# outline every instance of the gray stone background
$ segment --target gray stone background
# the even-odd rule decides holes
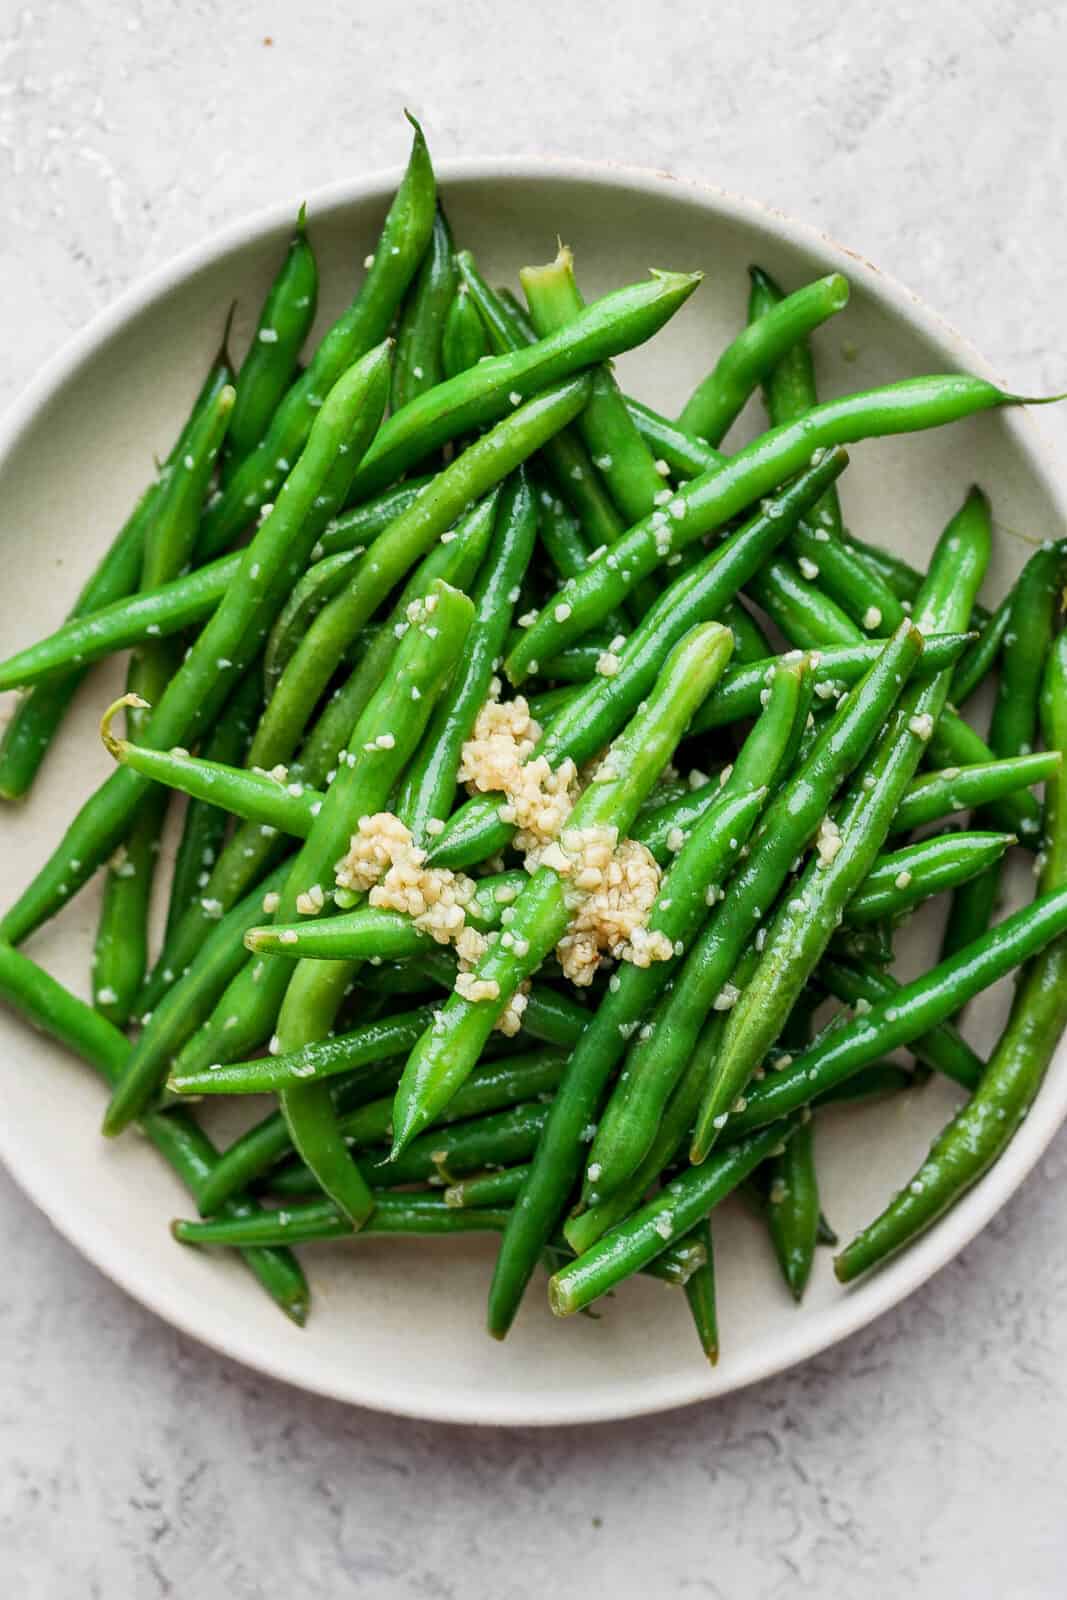
[[[466,1430],[396,1420],[323,1402],[268,1382],[182,1339],[103,1280],[0,1175],[0,1576],[5,1594],[35,1599],[350,1595],[513,1600],[605,1590],[617,1595],[1045,1600],[1066,1592],[1067,1266],[1060,1185],[1067,1176],[1067,1140],[1062,1134],[1035,1175],[981,1238],[906,1305],[819,1360],[727,1400],[640,1422],[558,1432]],[[711,179],[821,225],[901,278],[951,318],[1023,390],[1067,384],[1063,193],[1067,156],[1067,6],[1035,0],[888,0],[880,6],[737,3],[448,3],[209,0],[133,5],[121,0],[40,0],[31,7],[0,6],[0,166],[5,224],[0,242],[0,302],[6,315],[0,399],[14,396],[40,362],[140,275],[244,212],[404,158],[403,103],[423,116],[438,155],[553,152],[621,159]]]

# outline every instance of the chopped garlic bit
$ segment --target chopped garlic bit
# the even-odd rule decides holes
[[[825,869],[829,867],[842,847],[844,842],[837,824],[830,816],[824,816],[820,823],[816,839],[816,849],[818,854],[819,866]]]

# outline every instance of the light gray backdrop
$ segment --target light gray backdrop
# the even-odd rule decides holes
[[[414,1424],[313,1400],[259,1378],[178,1337],[87,1266],[0,1175],[0,1572],[6,1592],[35,1600],[349,1596],[530,1600],[544,1595],[701,1596],[1051,1600],[1064,1592],[1067,1377],[1064,1136],[986,1235],[895,1314],[805,1368],[720,1403],[641,1422],[574,1431],[499,1433]],[[0,398],[11,398],[43,359],[137,277],[242,213],[405,156],[404,103],[423,117],[437,155],[547,151],[641,163],[713,180],[821,225],[908,283],[957,324],[1021,390],[1067,386],[1067,313],[1064,308],[1067,8],[1034,0],[926,0],[926,4],[622,3],[290,3],[39,0],[0,8],[0,169],[6,222],[0,241],[0,300],[6,320]]]

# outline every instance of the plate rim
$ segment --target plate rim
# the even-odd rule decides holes
[[[212,1327],[210,1311],[145,1272],[140,1259],[99,1229],[82,1233],[76,1195],[66,1201],[23,1151],[4,1119],[0,1119],[0,1158],[20,1188],[76,1250],[134,1299],[189,1338],[274,1379],[336,1401],[414,1419],[476,1426],[571,1426],[643,1416],[715,1399],[791,1368],[858,1332],[913,1293],[973,1240],[1030,1174],[1067,1116],[1066,1039],[1057,1048],[1047,1081],[1009,1148],[964,1199],[909,1251],[845,1292],[841,1299],[808,1314],[770,1353],[733,1354],[729,1366],[650,1380],[578,1406],[572,1398],[559,1406],[549,1389],[535,1412],[527,1399],[483,1409],[475,1392],[409,1381],[382,1395],[355,1370],[347,1383],[316,1375],[311,1354],[294,1361],[288,1344],[273,1351],[236,1330]],[[521,156],[471,156],[434,162],[441,186],[500,180],[586,182],[625,192],[674,196],[712,214],[759,227],[778,239],[831,259],[894,312],[954,352],[968,368],[999,383],[991,365],[951,323],[902,283],[821,229],[766,203],[701,180],[630,164],[537,154]],[[243,216],[194,243],[132,284],[51,355],[0,416],[0,472],[42,411],[114,335],[191,276],[232,251],[246,248],[292,221],[293,203],[280,200]],[[1067,524],[1067,490],[1054,450],[1030,411],[1001,413],[1019,448]],[[388,199],[403,169],[395,166],[320,186],[306,195],[310,212]]]

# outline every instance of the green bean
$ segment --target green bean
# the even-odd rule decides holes
[[[560,494],[574,512],[588,541],[588,551],[614,543],[624,531],[624,524],[576,429],[570,426],[545,445],[542,455]],[[508,304],[482,278],[470,253],[463,251],[456,258],[457,267],[482,320],[494,352],[500,357],[523,349],[536,342],[536,336],[521,310]]]
[[[429,242],[423,260],[400,313],[391,397],[391,410],[396,413],[409,401],[435,387],[444,377],[441,351],[443,322],[453,297],[456,280],[452,240],[446,219],[438,202]]]
[[[816,449],[942,425],[992,407],[1020,402],[983,380],[964,376],[930,376],[855,394],[817,406],[800,419],[770,430],[727,460],[681,486],[662,525],[646,519],[632,527],[616,545],[561,591],[561,597],[571,610],[563,623],[555,616],[556,604],[544,609],[505,663],[509,677],[518,684],[529,672],[531,660],[549,659],[602,620],[671,551],[675,552],[715,529],[805,466]],[[671,533],[670,541],[657,537],[662,529]]]
[[[904,985],[857,1019],[831,1032],[791,1064],[751,1087],[743,1110],[730,1114],[729,1135],[742,1135],[826,1093],[876,1057],[910,1042],[952,1016],[960,1005],[1059,938],[1067,926],[1067,889],[1059,888],[1044,894],[918,979]]]
[[[242,462],[249,456],[267,432],[273,416],[293,378],[302,347],[314,321],[318,294],[318,275],[315,255],[306,233],[306,207],[301,205],[287,252],[265,300],[247,352],[236,379],[236,398],[222,461],[222,482],[227,485]]]
[[[630,417],[609,367],[602,367],[594,374],[591,397],[576,424],[627,525],[652,512],[664,485],[651,454]],[[536,332],[543,337],[569,325],[585,306],[574,277],[572,253],[562,245],[555,260],[546,266],[522,269],[520,277]]]
[[[778,294],[778,304],[758,317],[726,347],[710,374],[698,385],[679,417],[679,426],[717,446],[736,419],[751,394],[779,362],[819,326],[846,307],[849,297],[848,280],[836,273],[816,280],[785,298]]]
[[[355,550],[338,552],[315,563],[300,578],[271,630],[264,653],[263,672],[265,698],[269,699],[286,667],[314,619],[328,602],[345,586],[364,550],[357,546]]]
[[[593,754],[611,738],[647,691],[668,649],[694,624],[713,619],[786,534],[793,520],[844,469],[844,454],[835,452],[825,457],[696,566],[671,585],[617,653],[604,661],[602,673],[563,708],[547,729],[536,751],[554,766],[567,757],[579,763]],[[457,868],[475,863],[506,846],[514,831],[497,817],[503,801],[494,795],[477,796],[457,811],[431,854],[433,863]],[[757,708],[762,681],[755,693]]]
[[[207,802],[194,800],[187,806],[171,882],[165,937],[169,936],[204,886],[225,839],[228,823],[228,812]],[[254,723],[262,706],[258,673],[250,671],[238,686],[202,747],[204,759],[226,765],[238,764],[243,758]]]
[[[917,1080],[917,1074],[891,1061],[876,1061],[861,1069],[851,1077],[821,1096],[818,1103],[822,1106],[840,1103],[854,1104],[874,1099],[882,1099],[912,1088]],[[837,1244],[837,1238],[821,1219],[819,1243]]]
[[[289,1053],[258,1057],[251,1061],[227,1063],[190,1071],[177,1065],[166,1084],[169,1091],[181,1095],[224,1095],[258,1093],[277,1093],[299,1083],[349,1073],[392,1056],[406,1054],[433,1018],[433,1008],[425,1007],[368,1022],[350,1032],[311,1042]]]
[[[795,1301],[800,1302],[807,1284],[814,1260],[820,1217],[818,1184],[814,1158],[813,1123],[809,1120],[799,1125],[781,1153],[769,1161],[768,1224],[771,1240],[784,1278]]]
[[[311,553],[311,561],[317,561],[343,551],[363,551],[391,526],[394,521],[406,512],[433,478],[433,474],[412,476],[361,503],[350,506],[328,521]]]
[[[1061,923],[1050,943],[1038,929],[1067,898],[1067,793],[1062,770],[1049,785],[1046,806],[1046,853],[1036,901],[969,946],[972,965],[978,948],[1008,944],[1013,928],[1028,934],[1030,960],[1016,989],[1010,1016],[976,1093],[941,1133],[915,1177],[836,1259],[835,1272],[847,1283],[911,1241],[951,1207],[1001,1155],[1033,1102],[1067,1021],[1067,944]],[[1042,691],[1041,719],[1047,745],[1063,752],[1067,747],[1067,634],[1060,633],[1049,656]],[[942,969],[964,961],[967,950],[942,965]]]
[[[641,968],[624,963],[580,1037],[555,1100],[528,1179],[518,1197],[501,1248],[490,1293],[488,1323],[492,1336],[504,1338],[544,1245],[559,1222],[580,1169],[590,1130],[596,1133],[596,1121],[611,1072],[626,1049],[626,1041],[671,976],[668,962]],[[662,883],[648,923],[652,932],[661,931],[672,941],[691,939],[700,915],[700,902],[716,888],[739,853],[765,799],[762,786],[775,780],[802,698],[802,674],[796,663],[778,668],[766,706],[718,798],[686,840]]]
[[[985,1064],[950,1023],[945,1023],[911,1041],[909,1048],[918,1061],[939,1071],[970,1091],[975,1088],[985,1069]],[[834,996],[857,1008],[857,1014],[868,1009],[871,1004],[896,994],[900,988],[900,983],[889,974],[868,966],[848,965],[828,957],[819,964],[818,979]],[[853,1080],[848,1078],[841,1087],[845,1090]]]
[[[718,1045],[725,1019],[723,1013],[711,1015],[700,1031],[689,1062],[668,1101],[648,1154],[632,1176],[610,1195],[589,1194],[590,1206],[565,1221],[563,1233],[579,1256],[607,1231],[638,1208],[647,1192],[669,1165],[673,1165],[683,1152],[682,1146],[692,1127],[709,1067]]]
[[[354,480],[353,493],[364,497],[394,482],[407,468],[453,438],[506,416],[517,404],[593,365],[633,348],[658,332],[701,282],[701,274],[653,273],[648,281],[611,292],[586,308],[561,331],[528,347],[492,357],[413,400],[388,420]]]
[[[131,1016],[146,973],[148,957],[148,921],[153,881],[169,799],[167,791],[153,788],[139,808],[126,836],[109,860],[105,876],[91,964],[92,1003],[119,1028],[125,1027]],[[127,681],[152,691],[162,681],[156,677],[154,687],[137,669],[141,664],[134,660]],[[128,722],[135,715],[132,708],[127,713]]]
[[[748,588],[752,596],[763,608],[791,643],[802,648],[845,647],[856,640],[857,630],[849,614],[828,595],[804,578],[799,567],[780,556],[750,580]]]
[[[738,599],[724,607],[720,619],[729,625],[734,636],[734,661],[739,664],[763,660],[772,654],[772,647],[764,631]]]
[[[482,1206],[510,1206],[519,1192],[530,1170],[528,1163],[464,1178],[444,1189],[443,1198],[446,1205],[459,1209]]]
[[[959,662],[954,673],[950,697],[953,704],[959,706],[965,703],[989,674],[1000,655],[1010,616],[1011,598],[1010,592],[993,615],[981,629],[980,634]]]
[[[355,299],[323,336],[307,366],[276,407],[265,435],[241,464],[203,520],[198,547],[200,561],[220,553],[272,498],[310,437],[322,403],[346,371],[377,347],[388,333],[394,314],[423,256],[432,229],[435,201],[435,180],[427,148],[419,126],[409,117],[415,132],[408,166],[391,206],[366,277]]]
[[[248,1219],[196,1221],[176,1220],[170,1228],[176,1240],[185,1244],[205,1246],[234,1246],[292,1244],[356,1236],[356,1230],[340,1210],[328,1201],[322,1200],[261,1212]],[[453,1235],[500,1230],[507,1216],[506,1210],[485,1208],[460,1210],[446,1206],[438,1197],[422,1194],[383,1194],[377,1194],[375,1214],[359,1229],[360,1234],[428,1236]]]
[[[244,554],[238,553],[192,571],[149,592],[139,593],[72,617],[54,633],[8,658],[0,667],[0,688],[57,684],[73,664],[80,672],[93,662],[118,651],[152,639],[165,638],[203,621],[212,613],[235,580]]]
[[[994,755],[1005,758],[1029,754],[1034,744],[1043,671],[1051,648],[1067,572],[1067,542],[1057,545],[1047,542],[1027,562],[1012,591],[1008,625],[1003,641],[997,690],[987,740]],[[942,952],[949,955],[988,927],[996,903],[1001,873],[996,863],[983,874],[972,878],[953,897],[942,943]],[[988,822],[990,813],[983,813],[978,820]]]
[[[688,1306],[701,1348],[711,1366],[717,1365],[720,1350],[716,1300],[716,1289],[713,1244],[710,1218],[705,1217],[688,1236],[703,1243],[705,1262],[688,1278],[684,1286]]]
[[[754,1168],[795,1131],[788,1122],[779,1122],[672,1180],[653,1198],[601,1240],[554,1275],[549,1284],[549,1303],[556,1316],[572,1315],[635,1272],[710,1213]]]
[[[220,389],[232,380],[224,333],[222,347],[214,359],[190,415],[156,481],[150,485],[77,598],[69,619],[79,619],[125,597],[137,588],[140,579],[145,532],[152,518],[160,484],[183,452],[188,429],[203,409],[212,404]],[[75,660],[72,669],[53,677],[51,682],[36,686],[19,701],[0,742],[0,798],[17,799],[29,790],[48,748],[85,674],[86,665]],[[0,677],[6,688],[23,680]]]
[[[443,822],[453,808],[463,744],[470,737],[476,718],[489,693],[490,682],[503,648],[503,642],[533,550],[536,533],[536,502],[523,469],[504,488],[497,511],[496,526],[491,546],[473,592],[474,620],[466,642],[462,667],[438,706],[402,784],[396,808],[421,844],[425,839],[427,822]]]
[[[652,1143],[668,1096],[681,1076],[710,1010],[728,1010],[739,997],[734,969],[757,925],[775,900],[797,854],[807,846],[818,829],[836,790],[859,762],[878,733],[922,651],[922,637],[907,622],[883,648],[880,659],[850,693],[817,740],[810,756],[778,790],[764,817],[747,859],[733,876],[722,899],[688,953],[670,995],[659,1004],[643,1038],[631,1045],[625,1076],[616,1086],[613,1126],[618,1130],[610,1167],[603,1161],[598,1191],[606,1194],[637,1168]]]
[[[668,1245],[665,1250],[639,1270],[642,1275],[649,1276],[671,1287],[685,1288],[696,1274],[707,1265],[707,1249],[699,1234],[699,1228],[694,1228],[686,1235]],[[551,1241],[543,1253],[544,1264],[551,1275],[559,1266],[573,1260],[572,1253],[563,1239]]]
[[[93,1002],[119,1027],[127,1023],[147,968],[148,920],[153,876],[169,799],[165,792],[155,791],[146,796],[106,874],[92,964]],[[177,576],[191,555],[203,501],[233,409],[234,389],[225,385],[189,426],[183,452],[166,481],[160,484],[153,516],[145,532],[141,586],[146,591]],[[164,641],[150,640],[134,656],[129,667],[128,686],[149,705],[163,694],[177,664],[174,648]],[[127,712],[127,726],[136,735],[140,730],[133,705]]]
[[[262,1178],[280,1161],[293,1153],[288,1127],[281,1112],[277,1109],[253,1125],[221,1153],[210,1179],[206,1182],[198,1203],[202,1215],[212,1215],[231,1197],[241,1193]],[[347,1077],[339,1078],[330,1086],[335,1107],[340,1115],[396,1087],[403,1059],[395,1056],[366,1064]]]
[[[454,992],[442,1010],[440,1025],[428,1030],[413,1050],[397,1093],[394,1150],[396,1154],[439,1113],[468,1074],[492,1028],[524,980],[530,977],[566,930],[568,915],[565,877],[573,869],[571,859],[557,847],[558,866],[542,861],[513,908],[507,939],[490,946],[464,988],[477,984],[481,999]],[[695,706],[725,665],[733,642],[727,630],[714,623],[694,628],[673,648],[646,702],[612,744],[597,773],[571,812],[563,845],[574,830],[612,826],[622,838],[682,734]]]
[[[456,661],[473,611],[468,599],[439,581],[398,644],[392,675],[375,694],[353,732],[346,757],[280,893],[279,920],[291,920],[296,911],[307,912],[318,898],[319,908],[358,817],[380,809],[423,732],[436,699]],[[263,957],[244,968],[219,1001],[212,1019],[178,1058],[182,1067],[225,1055],[231,1060],[259,1042],[284,998],[277,1031],[278,1049],[286,1052],[329,1030],[350,975],[346,964],[319,966],[314,983],[304,984],[305,967],[292,968],[279,958]],[[311,1082],[292,1087],[283,1094],[282,1104],[294,1143],[328,1193],[357,1223],[370,1212],[370,1193],[338,1135],[327,1088]]]
[[[443,470],[406,513],[374,545],[355,570],[348,585],[319,613],[294,653],[266,709],[249,757],[252,764],[270,766],[289,757],[313,708],[340,659],[382,600],[466,508],[501,481],[580,410],[588,391],[588,379],[578,377],[544,392],[520,406]]]
[[[567,1057],[558,1049],[549,1047],[480,1065],[476,1068],[435,1125],[433,1134],[441,1127],[477,1118],[527,1102],[551,1097],[558,1086]],[[361,1149],[387,1141],[391,1131],[393,1096],[387,1095],[340,1116],[339,1128],[352,1148]],[[388,1172],[388,1166],[383,1164],[382,1171]]]
[[[37,1028],[52,1036],[88,1062],[108,1085],[114,1086],[123,1071],[130,1048],[128,1040],[109,1022],[78,999],[41,968],[8,945],[0,941],[0,996]],[[197,1200],[217,1157],[213,1146],[187,1110],[164,1113],[150,1112],[143,1117],[140,1127]],[[287,1250],[243,1249],[242,1259],[287,1316],[302,1326],[307,1314],[309,1290],[298,1264]],[[228,1218],[251,1216],[260,1209],[250,1201],[227,1202]]]
[[[508,1165],[526,1160],[534,1151],[547,1114],[547,1105],[538,1102],[515,1105],[490,1115],[445,1126],[434,1126],[415,1140],[402,1154],[386,1159],[383,1146],[363,1151],[357,1168],[368,1182],[372,1180],[387,1188],[422,1182],[446,1185],[456,1176],[492,1165]],[[315,1177],[303,1163],[297,1162],[269,1175],[267,1183],[271,1193],[280,1197],[314,1193],[318,1186]]]
[[[757,971],[731,1012],[697,1123],[691,1159],[704,1159],[732,1106],[774,1042],[828,944],[841,916],[871,867],[888,832],[890,820],[916,768],[948,696],[949,669],[924,683],[908,688],[831,824],[822,821],[815,854],[771,924]],[[988,564],[991,542],[988,503],[974,490],[941,536],[926,580],[916,600],[915,623],[904,622],[895,638],[918,640],[920,650],[922,634],[960,627],[966,620]]]
[[[490,545],[499,490],[494,489],[464,514],[454,528],[447,530],[412,571],[378,632],[369,643],[358,665],[323,709],[301,749],[298,763],[301,774],[316,782],[324,781],[335,762],[336,753],[347,744],[352,729],[389,669],[399,631],[405,630],[408,608],[426,597],[438,579],[464,591],[469,589]]]
[[[441,357],[443,373],[446,378],[452,378],[472,368],[489,353],[489,345],[481,317],[473,303],[466,282],[460,281],[457,285],[445,319],[441,338],[442,342]]]
[[[790,541],[791,553],[800,565],[800,576],[818,583],[821,590],[867,632],[888,637],[902,621],[906,610],[873,565],[863,561],[855,547],[844,544],[840,503],[835,488],[831,488]],[[770,422],[775,426],[797,420],[817,404],[814,364],[807,339],[798,340],[765,375],[764,396]],[[779,318],[788,302],[779,286],[760,268],[752,268],[748,336],[757,337],[767,318]]]
[[[906,832],[957,812],[984,805],[1019,789],[1052,779],[1058,774],[1061,758],[1058,751],[1048,751],[931,772],[912,781],[891,823],[891,833]]]
[[[151,715],[143,737],[155,747],[164,748],[195,737],[213,720],[232,686],[247,669],[288,588],[304,564],[319,527],[318,516],[329,517],[376,423],[388,379],[388,348],[382,346],[346,372],[319,410],[307,447],[287,479],[274,506],[246,550],[238,578],[178,669]],[[71,898],[123,837],[147,789],[149,781],[126,769],[115,772],[81,809],[48,862],[0,923],[0,935],[18,943]]]
[[[995,758],[989,747],[971,727],[959,717],[946,710],[939,721],[927,746],[926,760],[931,768],[960,767],[991,763]],[[1024,789],[1018,789],[990,802],[985,813],[989,823],[997,828],[1015,833],[1023,844],[1034,849],[1040,832],[1040,810],[1033,796]]]
[[[848,905],[844,920],[854,925],[864,925],[884,917],[899,918],[921,901],[967,881],[1001,859],[1004,853],[1015,841],[1013,835],[990,832],[971,831],[925,839],[893,852],[880,855]]]
[[[262,914],[264,896],[277,894],[289,869],[280,865],[261,887],[240,901],[216,927],[187,971],[171,982],[152,1013],[144,1019],[144,1025],[115,1086],[105,1114],[102,1131],[109,1137],[118,1133],[150,1104],[165,1078],[173,1055],[206,1018],[230,981],[244,965],[243,935]]]

